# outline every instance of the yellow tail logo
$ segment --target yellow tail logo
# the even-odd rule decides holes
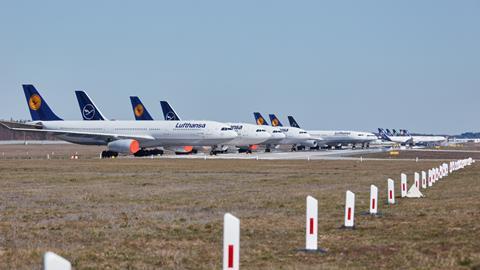
[[[276,127],[280,124],[279,123],[278,119],[273,119],[272,122],[272,126]]]
[[[42,101],[41,97],[39,95],[35,94],[34,94],[30,97],[29,101],[29,105],[30,109],[35,111],[39,109],[41,107]]]
[[[265,122],[265,120],[261,117],[260,116],[257,120],[257,125],[263,125]]]
[[[141,117],[143,115],[144,111],[144,107],[140,104],[138,104],[135,108],[134,110],[135,114],[137,117]]]

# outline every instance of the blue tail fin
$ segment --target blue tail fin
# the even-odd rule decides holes
[[[130,98],[134,115],[136,120],[147,120],[149,121],[153,120],[153,119],[146,108],[145,108],[143,104],[137,96],[130,96]]]
[[[282,127],[283,125],[277,117],[273,114],[269,114],[270,119],[272,126],[277,127]]]
[[[394,136],[398,136],[400,134],[394,129],[392,129],[393,134]]]
[[[78,102],[83,119],[84,120],[107,120],[89,97],[84,91],[75,91],[75,92]]]
[[[293,117],[294,116],[288,116],[289,123],[291,127],[300,128],[299,124],[296,121]]]
[[[391,140],[388,135],[383,129],[379,128],[378,129],[380,137],[384,140],[389,141]]]
[[[390,136],[392,136],[393,135],[389,129],[386,129],[386,134]]]
[[[160,101],[160,102],[164,116],[164,119],[168,121],[180,121],[180,117],[178,116],[174,110],[169,104],[167,101]]]
[[[262,115],[258,112],[254,112],[255,122],[256,120],[257,125],[264,125],[268,126],[269,125],[268,123]]]
[[[58,121],[62,119],[57,116],[50,108],[45,100],[41,96],[38,92],[33,85],[23,85],[23,88],[32,119],[34,121]]]

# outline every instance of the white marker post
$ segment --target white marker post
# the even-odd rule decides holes
[[[345,219],[344,226],[346,228],[354,228],[354,222],[355,202],[355,194],[352,192],[347,190],[346,195],[345,215]]]
[[[388,191],[387,189],[388,204],[395,204],[395,199],[394,184],[394,180],[390,179],[388,179]]]
[[[401,196],[402,198],[406,196],[408,190],[407,189],[407,175],[402,173],[401,176]]]
[[[224,215],[224,228],[223,251],[223,270],[239,270],[240,240],[240,223],[239,219],[232,215],[228,213]]]
[[[420,189],[420,174],[416,172],[414,174],[414,183],[416,188],[419,189]]]
[[[427,175],[425,171],[420,172],[422,173],[422,188],[425,189],[427,188]]]
[[[433,184],[434,175],[433,174],[433,170],[430,169],[429,171],[428,182],[428,187],[431,187]]]
[[[314,198],[308,195],[306,201],[307,206],[306,213],[306,251],[316,251],[318,248],[318,201]]]
[[[376,215],[378,212],[378,189],[375,185],[371,185],[370,190],[370,208],[369,213],[372,215]]]
[[[67,260],[60,256],[52,252],[46,252],[43,257],[43,270],[71,270],[71,263]]]

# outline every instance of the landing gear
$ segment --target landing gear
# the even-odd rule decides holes
[[[115,157],[114,158],[118,157],[118,152],[108,151],[102,151],[101,156],[102,159],[109,158]]]
[[[238,151],[238,153],[241,153],[252,154],[252,150],[248,148],[249,149],[243,148],[239,148]]]
[[[149,150],[145,149],[142,149],[140,150],[133,155],[136,157],[154,156],[160,155],[163,155],[164,151],[160,149],[153,149]]]
[[[356,144],[352,144],[352,149],[356,149]]]
[[[299,145],[296,147],[297,151],[302,151],[306,149],[306,147],[302,145]]]
[[[271,149],[270,148],[266,148],[265,151],[265,153],[270,153],[271,151]]]

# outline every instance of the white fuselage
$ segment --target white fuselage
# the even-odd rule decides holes
[[[245,123],[226,123],[226,125],[230,126],[233,131],[237,132],[238,137],[228,142],[228,144],[242,147],[260,144],[265,142],[273,136],[269,133],[261,126]]]
[[[112,134],[120,137],[127,138],[130,136],[147,136],[151,138],[147,139],[136,139],[142,148],[147,147],[170,146],[182,146],[186,145],[197,146],[204,146],[224,144],[236,138],[238,134],[223,123],[208,121],[39,121],[31,123],[38,125],[40,122],[44,130],[79,132],[84,134],[69,134],[55,135],[60,139],[77,144],[92,145],[107,145],[110,140],[106,140],[103,134]],[[102,136],[95,136],[95,134],[102,134]]]
[[[447,138],[442,136],[412,136],[413,143],[416,144],[429,144],[442,143],[447,141]]]
[[[412,136],[406,136],[408,135],[402,136],[398,136],[394,135],[392,136],[388,135],[388,139],[392,142],[399,144],[406,144],[412,142]]]
[[[368,144],[373,142],[377,140],[377,136],[375,134],[367,132],[349,131],[322,131],[319,130],[315,131],[308,131],[312,138],[317,140],[319,145],[335,146],[338,145],[361,144]]]
[[[271,136],[268,140],[263,143],[263,144],[268,145],[278,145],[282,144],[282,142],[286,137],[286,136],[278,127],[274,127],[265,125],[256,125],[256,126],[266,130]]]
[[[284,139],[280,141],[280,144],[301,144],[307,141],[312,139],[309,133],[302,129],[293,127],[288,127],[278,126],[280,127],[275,127],[281,130],[286,137]]]

